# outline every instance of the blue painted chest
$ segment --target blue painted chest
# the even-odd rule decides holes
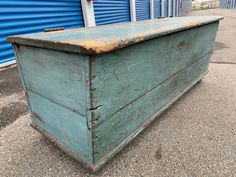
[[[13,43],[15,53],[23,85],[25,90],[32,119],[32,126],[46,136],[72,156],[78,159],[95,171],[110,159],[137,135],[161,113],[203,77],[207,72],[210,58],[214,44],[219,21],[223,17],[213,16],[211,17],[187,17],[163,19],[103,26],[101,27],[54,31],[10,37],[8,40]]]

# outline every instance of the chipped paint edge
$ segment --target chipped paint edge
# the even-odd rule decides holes
[[[108,41],[106,42],[107,44],[99,42],[83,41],[78,42],[74,43],[70,41],[52,41],[37,39],[29,38],[22,36],[12,36],[8,37],[7,41],[13,43],[15,43],[29,46],[33,46],[41,48],[45,48],[50,49],[62,51],[75,53],[79,53],[83,55],[96,55],[106,53],[122,48],[142,42],[175,33],[191,29],[192,28],[196,28],[213,23],[219,23],[219,20],[223,20],[223,16],[216,16],[210,20],[201,22],[202,21],[195,21],[191,23],[187,22],[183,25],[184,24],[180,25],[183,27],[177,27],[169,30],[167,25],[165,31],[158,31],[158,29],[154,30],[144,33],[140,33],[140,36],[128,36],[117,41],[116,40],[112,41]],[[180,17],[175,17],[178,18],[182,18]],[[141,22],[136,22],[139,23]]]

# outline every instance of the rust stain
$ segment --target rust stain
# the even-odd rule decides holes
[[[82,51],[88,54],[96,54],[109,52],[119,48],[122,48],[126,46],[141,42],[145,40],[143,36],[149,36],[153,34],[160,33],[161,33],[160,36],[162,36],[166,35],[170,33],[175,32],[168,26],[165,27],[160,29],[150,30],[133,34],[123,37],[124,38],[120,40],[114,39],[116,38],[111,39],[107,38],[100,39],[100,41],[92,40],[86,40],[82,41],[74,40],[69,40],[63,41],[63,42],[81,47],[81,51]],[[200,21],[195,21],[193,22],[189,22],[183,23],[179,26],[181,27],[185,27],[190,28],[193,26],[199,25]],[[178,46],[180,48],[187,44],[185,42],[181,42]],[[159,36],[155,36],[158,37],[160,37]]]
[[[94,54],[103,53],[115,50],[116,49],[121,48],[125,46],[140,42],[144,40],[144,38],[140,37],[136,37],[130,38],[131,37],[126,37],[120,40],[112,39],[108,39],[103,41],[85,40],[87,41],[69,40],[63,42],[68,43],[74,45],[78,45],[87,53]]]
[[[59,31],[63,31],[64,29],[64,27],[59,27],[57,28],[53,28],[45,29],[44,31],[45,33]]]
[[[181,24],[182,27],[187,27],[200,26],[204,24],[205,23],[203,23],[199,20],[193,20],[195,21],[186,22]]]
[[[110,51],[118,47],[119,44],[115,41],[111,40],[107,42],[103,42],[87,41],[83,41],[79,42],[79,45],[86,49],[91,50],[92,50],[96,53],[105,52]]]
[[[178,44],[178,48],[181,48],[185,46],[186,44],[186,42],[184,41],[180,41]]]

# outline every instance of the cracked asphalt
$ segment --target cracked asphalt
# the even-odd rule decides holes
[[[78,163],[29,126],[30,119],[26,109],[24,95],[20,86],[16,68],[12,68],[0,72],[0,177],[29,176],[50,177],[70,176],[86,177],[84,176],[106,177],[140,177],[144,176],[157,177],[178,177],[193,177],[191,176],[201,177],[205,176],[210,177],[236,177],[236,41],[236,10],[222,9],[212,9],[214,10],[194,11],[189,15],[222,15],[226,18],[221,22],[216,40],[215,50],[211,60],[212,62],[209,67],[209,73],[200,83],[195,86],[164,113],[150,126],[136,138],[117,155],[97,174],[91,174]]]

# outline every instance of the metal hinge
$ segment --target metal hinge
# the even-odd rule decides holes
[[[57,28],[53,28],[45,29],[44,32],[51,32],[64,30],[64,27],[59,27]]]

